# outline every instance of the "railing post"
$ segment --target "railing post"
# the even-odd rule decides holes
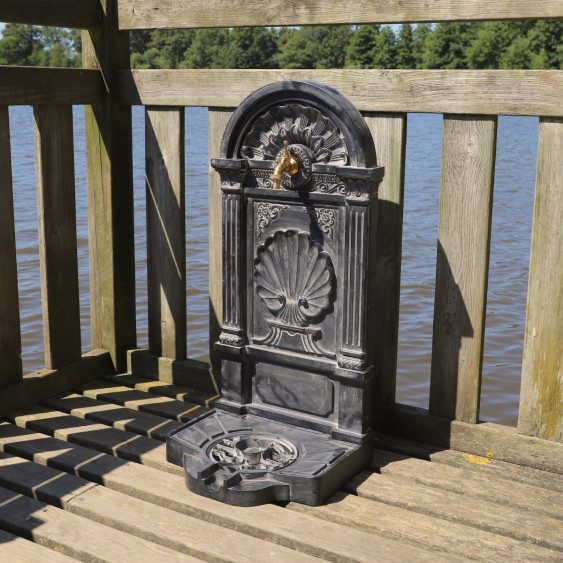
[[[83,32],[83,66],[100,70],[106,89],[103,102],[85,108],[88,191],[92,332],[92,346],[110,351],[116,370],[122,371],[126,369],[126,350],[136,346],[135,299],[135,280],[133,206],[131,110],[129,106],[117,105],[114,81],[115,69],[126,69],[130,67],[129,42],[128,32],[116,32],[115,9],[115,0],[100,0],[102,15],[101,29]]]
[[[0,106],[0,257],[1,272],[0,277],[0,388],[19,382],[22,377],[21,342],[16,254],[15,237],[10,144],[9,115],[7,106]]]
[[[44,340],[45,344],[45,366],[51,370],[79,360],[81,355],[80,315],[77,246],[72,109],[70,105],[38,106],[34,108],[40,256]]]
[[[539,128],[538,155],[529,275],[529,280],[523,358],[518,429],[521,433],[538,437],[563,441],[563,232],[562,226],[563,214],[563,168],[561,160],[563,153],[563,118],[542,118]]]
[[[145,112],[147,227],[147,258],[149,337],[149,349],[152,354],[176,360],[183,360],[186,356],[186,241],[185,218],[184,115],[184,107],[148,107]]]
[[[493,188],[495,161],[497,118],[493,116],[445,115],[443,131],[441,181],[439,207],[438,244],[430,392],[430,414],[444,418],[471,423],[478,422],[479,412],[488,273]]]
[[[378,166],[385,166],[385,175],[379,187],[377,215],[377,228],[372,230],[372,235],[377,239],[371,243],[376,244],[375,283],[375,292],[371,298],[375,299],[375,312],[376,316],[374,342],[368,344],[374,347],[374,364],[376,371],[374,390],[374,404],[394,405],[395,401],[399,313],[402,239],[407,116],[404,114],[387,114],[365,113],[364,117],[374,139]]]

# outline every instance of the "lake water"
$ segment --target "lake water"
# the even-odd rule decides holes
[[[537,145],[538,119],[527,117],[499,117],[490,264],[481,407],[481,419],[516,425],[519,395]],[[405,187],[405,202],[397,393],[397,402],[427,408],[428,402],[436,256],[442,119],[441,115],[409,114]],[[32,109],[24,106],[10,108],[14,194],[24,369],[28,372],[43,367],[43,343],[39,268]],[[208,346],[208,275],[207,176],[208,172],[207,139],[207,110],[203,108],[186,108],[186,157],[188,348],[190,358],[206,359]],[[136,280],[138,346],[147,346],[147,320],[144,157],[144,109],[133,107]],[[87,214],[83,109],[74,107],[77,227],[83,351],[90,349],[89,320]]]

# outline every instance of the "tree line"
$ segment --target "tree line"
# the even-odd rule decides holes
[[[563,69],[563,20],[537,20],[533,21],[451,23],[402,25],[395,31],[389,26],[370,25],[350,26],[315,26],[296,28],[253,28],[134,31],[130,33],[131,68],[252,68],[319,69],[335,68],[424,69]],[[0,64],[48,66],[81,66],[80,31],[7,23],[0,41]]]

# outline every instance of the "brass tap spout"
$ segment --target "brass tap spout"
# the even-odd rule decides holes
[[[285,172],[293,176],[298,172],[299,168],[297,158],[289,153],[288,148],[288,141],[284,140],[284,147],[279,161],[270,177],[274,182],[273,186],[275,189],[279,189],[281,181]]]

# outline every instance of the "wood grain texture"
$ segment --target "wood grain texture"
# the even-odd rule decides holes
[[[95,70],[6,66],[0,66],[0,104],[12,105],[69,104],[88,104],[100,101],[102,94],[103,83],[99,72]]]
[[[288,509],[312,515],[320,519],[338,523],[429,549],[439,550],[444,556],[464,560],[470,552],[471,559],[478,561],[501,561],[507,558],[515,562],[525,563],[549,560],[554,552],[549,549],[521,541],[469,525],[467,518],[441,518],[450,514],[432,512],[434,502],[444,495],[430,490],[427,496],[421,498],[420,492],[423,487],[415,486],[410,490],[405,480],[397,480],[396,495],[389,490],[393,485],[393,481],[387,481],[378,474],[361,473],[366,482],[356,486],[354,481],[345,487],[355,494],[336,493],[328,503],[318,507],[311,507],[290,503]],[[471,515],[474,519],[479,509],[472,506]],[[508,519],[503,524],[515,524]],[[521,514],[514,510],[513,516]]]
[[[25,375],[22,381],[2,390],[2,400],[0,404],[0,418],[8,413],[58,394],[68,389],[94,379],[102,374],[112,372],[111,358],[105,350],[93,350],[74,363],[55,370],[44,369]]]
[[[563,88],[563,71],[445,70],[261,70],[221,70],[117,70],[118,97],[125,103],[149,105],[181,105],[232,108],[237,106],[254,90],[272,82],[287,80],[310,80],[333,87],[350,100],[360,111],[453,113],[495,115],[504,114],[513,115],[562,116],[561,92]]]
[[[184,129],[184,108],[151,108],[146,109],[145,115],[147,236],[147,268],[149,349],[154,354],[177,360],[186,358],[186,241],[185,218]]]
[[[8,106],[0,106],[0,199],[1,203],[0,208],[0,320],[0,388],[16,383],[22,379],[21,340],[16,253],[12,177],[9,118]]]
[[[219,174],[209,165],[209,271],[210,347],[210,357],[212,372],[218,385],[220,381],[221,364],[219,355],[214,349],[214,345],[219,339],[223,317],[223,270],[222,263],[223,259],[222,250],[222,195]],[[225,109],[209,108],[209,160],[220,157],[220,145],[227,124],[232,114],[233,109]]]
[[[323,521],[311,515],[292,512],[272,503],[251,508],[231,506],[193,493],[187,489],[181,476],[168,474],[153,468],[125,462],[118,458],[7,424],[0,424],[0,448],[9,453],[80,476],[101,484],[105,487],[174,511],[186,516],[196,518],[265,541],[267,547],[271,544],[282,545],[298,552],[295,557],[306,554],[330,561],[372,561],[375,552],[378,561],[397,562],[397,552],[407,561],[439,561],[443,559],[438,552],[432,552],[376,534],[372,534],[332,522]],[[260,560],[265,560],[269,552],[265,551]]]
[[[438,242],[430,394],[430,415],[473,423],[478,422],[484,336],[494,173],[497,118],[473,116],[444,116],[442,151],[442,165],[439,207]]]
[[[43,563],[71,563],[75,560],[51,549],[49,549],[25,539],[21,538],[3,530],[0,530],[0,545],[2,545],[2,553],[4,558],[8,561],[26,562],[27,561],[40,561]]]
[[[183,468],[166,462],[165,444],[145,437],[97,423],[88,421],[48,408],[36,405],[11,414],[9,418],[17,425],[26,428],[47,434],[59,439],[94,449],[112,455],[158,469],[163,472],[183,476],[184,472]]]
[[[36,464],[21,458],[0,453],[0,485],[59,507],[69,512],[163,546],[204,560],[223,561],[260,561],[266,559],[274,561],[318,561],[313,557],[245,535],[235,531],[203,521],[95,484],[75,475],[70,475],[51,468]]]
[[[424,485],[396,476],[363,473],[364,477],[370,476],[360,484],[350,487],[358,496],[345,496],[343,492],[335,495],[340,502],[326,507],[322,512],[336,510],[354,526],[365,530],[374,529],[373,519],[377,511],[368,500],[380,502],[402,508],[406,507],[411,511],[435,517],[448,522],[461,523],[469,527],[469,536],[472,528],[531,543],[559,551],[563,551],[563,541],[561,537],[561,519],[539,514],[535,514],[485,500],[476,501],[463,493],[452,492]],[[489,538],[489,547],[495,544]],[[519,561],[527,561],[521,556]]]
[[[120,0],[118,4],[118,24],[120,29],[199,27],[231,27],[252,25],[259,26],[288,26],[342,24],[420,22],[554,18],[563,17],[563,8],[558,0],[538,0],[531,2],[524,0],[473,0],[469,2],[462,0],[406,0],[399,2],[392,0],[354,0],[341,4],[328,0],[302,0],[298,2],[286,2],[279,0],[251,3],[235,0],[226,3],[215,0],[198,0],[187,2],[178,2],[174,0]]]
[[[207,408],[195,403],[187,401],[180,401],[150,393],[140,391],[102,381],[94,381],[77,388],[77,391],[87,397],[120,405],[130,409],[153,414],[176,421],[188,421],[207,412]]]
[[[375,330],[372,344],[374,363],[376,371],[374,394],[374,404],[394,404],[395,399],[399,312],[403,211],[404,189],[404,171],[406,147],[406,115],[370,114],[363,115],[374,139],[378,165],[385,167],[385,175],[379,187],[377,218],[377,226],[372,243],[376,245],[375,284],[374,294]]]
[[[161,441],[165,441],[168,433],[178,427],[179,422],[168,420],[162,417],[129,409],[118,405],[96,400],[74,393],[65,393],[42,402],[42,405],[71,415],[86,420],[100,423],[117,429],[131,432]]]
[[[563,474],[538,469],[501,460],[497,457],[483,456],[461,451],[451,450],[394,436],[386,436],[378,434],[375,440],[376,448],[390,450],[389,455],[393,452],[412,458],[434,462],[441,465],[433,465],[432,467],[439,472],[443,466],[450,467],[466,470],[494,481],[498,479],[512,481],[517,489],[522,484],[543,489],[548,492],[553,491],[563,494]],[[454,426],[463,425],[471,430],[478,429],[480,425],[470,425],[455,422]],[[378,467],[376,459],[376,453],[374,452],[373,467]],[[510,436],[517,435],[513,428]],[[551,442],[544,442],[550,446],[557,443]],[[513,499],[513,503],[518,502],[522,499]],[[458,481],[459,485],[464,481]]]
[[[93,28],[100,26],[99,7],[99,0],[82,0],[70,2],[66,0],[2,0],[0,7],[0,22],[26,24],[82,29]]]
[[[72,106],[39,106],[34,108],[39,236],[39,246],[45,358],[45,366],[49,369],[54,369],[78,360],[81,356],[80,314],[77,249]]]
[[[211,370],[209,363],[191,359],[177,360],[155,355],[146,350],[137,349],[127,351],[128,371],[138,376],[142,376],[168,384],[176,384],[195,389],[215,396],[220,392],[217,380]]]
[[[86,158],[87,170],[90,267],[92,342],[92,348],[104,348],[110,351],[117,371],[126,371],[126,349],[136,347],[135,274],[133,210],[132,153],[131,108],[116,104],[113,93],[115,88],[113,77],[115,67],[127,68],[129,64],[129,43],[128,34],[114,31],[114,1],[104,0],[102,4],[103,9],[102,30],[82,32],[83,66],[96,69],[103,76],[105,91],[101,103],[85,107]]]
[[[82,561],[126,561],[137,558],[140,550],[144,559],[152,562],[189,561],[197,560],[146,540],[125,533],[81,517],[4,488],[0,488],[0,525],[12,532],[34,541],[37,544],[45,546]]]
[[[493,423],[471,424],[432,416],[424,409],[397,404],[391,407],[381,406],[376,412],[375,429],[382,435],[394,436],[412,441],[426,442],[441,449],[446,448],[522,466],[563,475],[563,444],[520,434],[513,428]],[[391,442],[390,447],[395,448]]]
[[[540,121],[535,195],[526,321],[523,358],[518,429],[521,433],[563,442],[563,222],[563,119],[544,119]]]
[[[389,475],[404,478],[426,486],[459,494],[508,507],[516,508],[561,519],[563,518],[563,492],[557,491],[555,487],[548,489],[514,481],[509,473],[505,473],[503,478],[489,474],[483,474],[480,470],[482,465],[490,465],[493,461],[489,458],[465,454],[458,457],[466,461],[465,467],[457,467],[445,465],[439,467],[429,461],[392,453],[375,448],[372,468],[383,475]],[[366,472],[355,478],[346,489],[353,492],[356,486],[361,486],[364,481],[370,480],[376,483],[376,478]],[[553,478],[552,483],[556,482],[555,475],[546,474]],[[560,476],[559,481],[563,482]]]

